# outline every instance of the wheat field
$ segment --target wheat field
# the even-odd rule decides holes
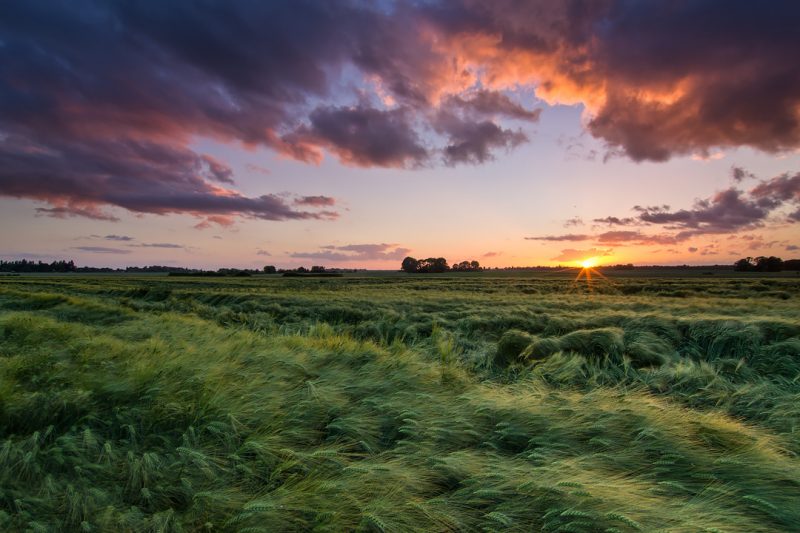
[[[600,279],[576,284],[571,277],[481,274],[456,276],[349,276],[331,279],[265,277],[208,279],[155,276],[25,276],[0,278],[0,529],[8,531],[353,531],[752,532],[800,531],[800,280],[757,277],[706,279],[675,276]]]

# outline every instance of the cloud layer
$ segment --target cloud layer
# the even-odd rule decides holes
[[[0,24],[0,195],[46,201],[39,214],[115,220],[114,206],[138,213],[188,213],[222,225],[239,216],[273,220],[334,218],[335,212],[317,204],[288,202],[275,195],[248,197],[235,192],[233,171],[223,162],[189,148],[197,137],[269,148],[288,157],[317,164],[326,150],[348,165],[412,168],[432,164],[481,164],[530,140],[528,125],[537,121],[542,110],[527,108],[512,97],[518,89],[531,89],[547,104],[584,104],[586,129],[615,152],[637,160],[663,161],[677,154],[708,154],[714,147],[747,146],[772,153],[800,148],[800,65],[795,56],[800,46],[800,3],[776,0],[767,7],[740,0],[654,3],[602,0],[581,2],[440,0],[428,2],[264,2],[237,0],[201,3],[185,0],[166,3],[78,0],[67,3],[16,2],[5,7]],[[647,210],[647,216],[702,230],[701,207],[693,214]],[[729,193],[711,204],[742,201]],[[741,211],[741,216],[753,218],[755,211]]]
[[[747,191],[732,187],[718,192],[709,198],[696,200],[692,208],[672,209],[668,205],[659,206],[633,206],[636,216],[622,218],[615,216],[593,219],[597,224],[609,226],[632,226],[632,229],[613,230],[596,233],[567,234],[525,237],[526,240],[546,242],[592,242],[606,246],[625,245],[671,245],[705,235],[733,235],[775,224],[795,223],[800,221],[800,173],[779,175],[768,180],[763,180]]]

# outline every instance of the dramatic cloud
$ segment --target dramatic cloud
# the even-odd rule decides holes
[[[234,175],[226,163],[190,148],[198,137],[269,149],[288,157],[317,164],[327,150],[349,165],[415,168],[441,159],[446,165],[483,163],[529,140],[527,132],[506,122],[529,124],[538,120],[541,109],[527,109],[513,98],[522,89],[549,104],[583,104],[588,132],[607,143],[609,152],[640,160],[665,160],[677,154],[710,155],[716,147],[748,146],[771,153],[800,148],[800,63],[794,58],[800,46],[800,2],[775,0],[765,7],[741,0],[661,3],[598,0],[585,2],[436,0],[428,2],[337,2],[177,1],[164,3],[79,0],[58,3],[14,2],[5,7],[0,23],[0,195],[43,201],[39,215],[116,220],[113,206],[138,213],[187,213],[201,218],[200,226],[231,223],[237,216],[274,220],[334,218],[335,212],[301,211],[274,195],[246,197],[233,190]],[[648,217],[677,216],[676,224],[692,224],[683,214],[654,211]],[[694,208],[696,227],[714,225],[700,220],[703,207]],[[758,217],[743,204],[739,217]],[[732,192],[719,203],[737,201]],[[800,207],[788,216],[800,221]]]
[[[586,106],[589,132],[636,160],[665,160],[675,154],[694,153],[707,156],[713,147],[746,145],[770,152],[795,149],[800,145],[800,67],[792,52],[800,47],[800,34],[795,30],[800,22],[800,4],[789,1],[771,3],[768,10],[744,1],[659,3],[615,1],[569,3],[504,0],[487,3],[464,1],[427,4],[429,13],[447,39],[447,48],[456,51],[457,64],[479,70],[492,89],[525,82],[537,86],[537,95],[550,103],[582,103]]]
[[[443,148],[443,158],[446,164],[451,166],[462,163],[479,164],[493,159],[495,149],[504,149],[509,150],[528,140],[527,136],[520,130],[512,130],[503,128],[491,120],[475,121],[463,118],[446,111],[441,111],[433,123],[434,129],[439,133],[446,135],[449,143]]]
[[[342,262],[347,261],[352,262],[390,260],[399,260],[403,258],[412,250],[401,247],[397,244],[383,244],[354,244],[342,246],[336,246],[330,245],[321,247],[322,250],[315,252],[297,252],[290,254],[290,257],[300,259],[308,259],[322,261]]]
[[[422,164],[428,157],[428,151],[421,143],[416,132],[411,125],[409,111],[404,108],[389,110],[382,110],[361,106],[356,107],[324,107],[316,109],[310,113],[310,125],[301,127],[291,134],[282,138],[291,146],[295,156],[302,159],[318,162],[322,156],[317,146],[324,146],[339,156],[340,160],[345,163],[357,166],[413,167]]]
[[[148,141],[95,139],[91,141],[54,138],[42,133],[35,138],[9,136],[0,141],[0,194],[43,201],[55,207],[37,209],[38,213],[56,217],[79,216],[103,220],[117,220],[115,215],[104,210],[103,206],[117,206],[133,212],[158,214],[185,213],[199,217],[226,216],[240,216],[270,220],[309,219],[328,219],[336,217],[335,213],[296,210],[275,194],[251,198],[211,183],[230,173],[219,161],[210,165],[208,157],[166,142],[154,143]]]
[[[558,256],[551,258],[551,261],[571,262],[584,260],[588,258],[595,257],[606,256],[611,255],[611,250],[606,250],[594,248],[588,249],[564,249]]]

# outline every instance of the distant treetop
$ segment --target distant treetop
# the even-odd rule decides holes
[[[430,258],[418,260],[412,257],[407,257],[402,261],[401,270],[408,273],[440,273],[450,271],[464,272],[467,271],[480,271],[482,268],[477,260],[463,261],[454,264],[451,268],[445,258]]]

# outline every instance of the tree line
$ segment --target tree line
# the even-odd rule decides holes
[[[791,271],[800,271],[800,259],[787,260],[785,261],[778,257],[774,256],[760,256],[755,258],[751,257],[743,258],[734,263],[734,270],[742,272],[768,272]]]
[[[23,259],[19,260],[6,261],[0,260],[0,272],[28,273],[37,272],[76,272],[78,269],[72,260],[68,261],[62,260],[55,261],[48,263],[41,261],[36,262]]]
[[[463,272],[478,271],[483,270],[478,261],[463,261],[450,266],[445,258],[440,257],[436,258],[417,259],[409,256],[404,259],[401,264],[401,270],[408,273],[440,273],[450,271]]]

